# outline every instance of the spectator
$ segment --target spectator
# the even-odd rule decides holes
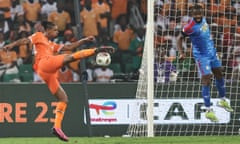
[[[230,59],[231,57],[228,67],[231,68],[232,68],[233,74],[233,75],[232,79],[236,79],[236,77],[239,81],[240,75],[238,74],[240,71],[240,34],[236,33],[235,35],[235,39],[234,44],[232,48],[232,51],[229,52],[231,52],[230,56],[231,54]]]
[[[51,13],[55,11],[57,11],[57,3],[53,0],[47,0],[47,2],[46,3],[42,5],[41,10],[41,14],[42,16],[40,17],[44,18],[48,18],[48,17],[50,14]]]
[[[161,26],[164,31],[166,30],[166,24],[169,23],[169,18],[163,15],[163,7],[161,5],[158,5],[154,6],[154,13],[156,13],[154,16],[154,26],[156,30],[158,26]]]
[[[11,20],[12,22],[16,22],[17,21],[17,17],[21,15],[24,15],[23,7],[22,6],[19,2],[19,0],[12,0],[12,5],[10,9],[11,16]]]
[[[121,71],[125,73],[126,72],[126,68],[125,67],[128,59],[131,59],[131,57],[129,58],[129,53],[130,55],[129,49],[130,43],[133,39],[134,38],[134,34],[132,30],[126,25],[128,25],[127,16],[125,15],[120,15],[118,18],[119,30],[118,30],[114,33],[113,40],[117,45],[118,47],[116,54],[118,58],[117,58],[118,60],[116,61],[120,62]]]
[[[75,5],[74,0],[64,0],[65,11],[66,11],[70,14],[71,20],[71,25],[74,26],[76,25],[75,19],[76,21],[75,16],[75,7],[74,9]],[[80,8],[81,10],[81,7]]]
[[[142,16],[145,23],[146,23],[147,19],[147,0],[140,0],[140,12]]]
[[[131,0],[129,1],[128,2],[128,11],[129,19],[129,23],[132,29],[133,28],[135,30],[136,30],[145,26],[145,23],[143,19],[139,8],[140,8],[139,3],[138,5],[137,0]]]
[[[57,5],[57,11],[54,11],[50,13],[48,17],[48,21],[52,22],[58,26],[59,32],[59,36],[63,36],[65,30],[71,28],[71,19],[70,14],[66,11],[64,9],[64,3],[62,2],[58,2]]]
[[[28,0],[24,2],[23,5],[24,12],[26,20],[30,23],[31,26],[33,26],[39,19],[40,14],[41,10],[41,6],[39,2],[37,1],[32,0]]]
[[[19,15],[17,18],[17,22],[16,22],[18,25],[18,33],[21,33],[23,31],[29,33],[27,34],[31,34],[32,30],[31,25],[30,27],[30,23],[25,20],[24,15]]]
[[[108,4],[104,2],[102,1],[104,0],[98,0],[98,2],[94,3],[93,4],[93,8],[96,12],[98,14],[99,22],[100,26],[99,24],[99,35],[102,35],[104,33],[108,33],[109,35],[109,31],[108,27],[109,27],[108,25],[110,17],[110,8]]]
[[[127,6],[128,0],[111,0],[111,14],[110,29],[110,36],[114,36],[113,35],[115,31],[115,28],[114,27],[116,23],[117,19],[119,16],[124,14],[125,16],[127,13]]]
[[[166,53],[166,49],[162,49],[158,52],[160,52],[160,56],[159,57],[155,57],[154,66],[154,81],[158,83],[162,83],[175,82],[177,79],[177,72],[176,68],[172,63],[172,62],[167,59]]]
[[[6,43],[5,39],[4,34],[1,30],[0,33],[0,48],[2,48]]]
[[[125,51],[129,49],[129,46],[131,41],[134,37],[134,33],[133,30],[128,27],[128,24],[127,15],[120,15],[118,18],[118,22],[117,24],[119,25],[119,29],[115,32],[113,37],[113,41],[118,44],[119,51],[120,50]]]
[[[0,0],[0,14],[3,14],[4,15],[4,19],[8,22],[10,22],[11,16],[10,10],[12,3],[11,5],[12,1],[10,0]]]
[[[6,45],[5,38],[4,40],[4,35],[2,31],[0,31],[0,42],[1,46],[0,51],[0,63],[1,67],[3,66],[5,67],[4,72],[0,72],[0,73],[4,75],[13,74],[18,74],[19,70],[18,72],[17,61],[17,54],[14,50],[8,51],[3,50],[2,47],[2,46]],[[18,82],[21,80],[18,78],[9,80],[12,81],[12,80]]]
[[[33,27],[33,32],[40,32],[44,31],[43,27],[42,26],[40,21],[39,21],[35,23]]]
[[[240,15],[240,1],[236,1],[233,6],[236,10],[237,15]]]
[[[97,12],[92,7],[92,2],[89,0],[85,0],[84,7],[82,11],[81,10],[80,15],[83,31],[83,36],[85,37],[89,36],[93,36],[98,37],[99,33],[98,29],[99,27],[99,18]]]
[[[207,12],[205,13],[209,16],[205,18],[208,20],[206,21],[210,24],[213,23],[217,23],[218,7],[219,9],[218,5],[219,4],[217,4],[212,0],[207,0],[207,4],[205,5]]]
[[[186,10],[187,12],[188,0],[175,0],[175,7],[176,9],[174,10],[180,11],[180,14],[181,16],[185,14],[186,12],[187,14]]]
[[[95,64],[95,60],[90,60],[88,61],[87,62],[87,66],[86,70],[87,74],[87,81],[89,82],[93,82],[93,73],[95,68],[96,62]]]
[[[18,57],[22,62],[24,64],[32,64],[32,45],[30,44],[23,44],[25,45],[21,45],[18,47],[18,51],[17,55],[18,53]],[[25,31],[21,31],[19,34],[20,38],[24,38],[25,36],[25,38],[29,36],[29,32]]]
[[[107,83],[110,82],[110,81],[113,76],[113,72],[110,68],[102,66],[103,67],[101,67],[94,69],[93,76],[94,80],[97,82],[103,83]]]
[[[0,31],[2,31],[5,36],[6,39],[10,38],[9,37],[10,32],[10,28],[8,23],[5,19],[3,14],[0,14]]]
[[[145,29],[143,28],[139,28],[139,30],[138,28],[136,32],[136,36],[131,42],[129,48],[130,52],[132,53],[133,65],[132,64],[133,72],[134,72],[138,71],[141,65],[142,58],[144,45],[145,37]]]
[[[166,39],[165,38],[165,32],[161,26],[159,26],[155,28],[154,37],[154,47],[157,48],[162,47],[165,43]]]

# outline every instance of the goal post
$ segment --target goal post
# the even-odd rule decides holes
[[[132,136],[142,136],[153,137],[154,135],[153,111],[154,97],[154,73],[153,69],[154,65],[154,21],[153,17],[154,13],[154,0],[149,0],[147,1],[148,9],[147,19],[146,32],[146,37],[144,45],[144,50],[141,67],[139,70],[140,75],[139,76],[139,80],[137,88],[136,97],[138,100],[142,100],[143,101],[136,106],[136,110],[132,111],[136,111],[140,110],[140,115],[136,115],[136,117],[140,117],[145,121],[139,123],[135,121],[136,119],[132,120],[133,124],[132,124],[128,127],[127,134],[131,135]],[[135,131],[138,130],[139,128],[139,131]]]
[[[153,17],[154,13],[154,1],[152,0],[148,0],[148,4],[147,2],[148,7],[147,24],[147,35],[146,33],[147,40],[145,43],[145,47],[148,47],[144,50],[147,52],[147,91],[147,135],[148,137],[152,137],[154,136],[153,112],[154,94],[154,71],[152,71],[154,68],[154,21]]]
[[[202,6],[204,7],[206,19],[211,32],[211,37],[213,40],[223,67],[226,89],[226,97],[235,111],[231,113],[217,106],[217,102],[219,98],[214,79],[211,82],[211,103],[216,115],[219,119],[219,123],[213,123],[205,117],[206,108],[201,95],[201,84],[195,62],[191,53],[191,41],[188,39],[182,44],[187,57],[184,61],[179,61],[177,49],[176,38],[180,33],[183,26],[191,19],[189,11],[190,5],[195,3],[189,0],[176,0],[174,4],[170,1],[162,3],[155,0],[148,0],[148,15],[146,29],[146,36],[144,50],[141,67],[139,71],[139,77],[136,94],[136,102],[134,107],[131,111],[132,118],[127,130],[127,134],[134,137],[142,136],[146,137],[161,136],[174,136],[187,135],[191,136],[206,135],[238,135],[240,126],[240,102],[239,97],[240,89],[239,85],[240,73],[240,27],[239,12],[236,11],[240,8],[234,5],[238,2],[219,0],[221,1],[202,1]],[[169,62],[162,62],[167,59]],[[156,64],[158,67],[156,70]]]

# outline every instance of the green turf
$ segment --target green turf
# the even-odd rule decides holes
[[[240,137],[238,136],[186,136],[179,136],[175,137],[171,136],[167,137],[142,138],[132,138],[112,137],[108,138],[98,137],[89,138],[83,137],[71,137],[69,142],[67,143],[70,144],[240,144]],[[62,142],[56,138],[0,138],[0,144],[62,144],[67,142]]]

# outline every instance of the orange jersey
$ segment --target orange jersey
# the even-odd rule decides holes
[[[28,37],[31,41],[33,45],[33,52],[35,56],[35,63],[37,64],[40,59],[41,61],[41,58],[43,58],[47,56],[52,55],[60,50],[63,46],[64,45],[60,45],[53,42],[49,40],[48,39],[42,32],[37,32],[32,35]]]
[[[52,22],[57,25],[59,30],[62,31],[64,31],[66,29],[67,25],[67,24],[71,23],[71,18],[69,13],[65,11],[61,12],[63,13],[59,13],[55,11],[51,13],[50,14],[48,17],[48,21]]]
[[[98,36],[98,31],[97,24],[99,20],[99,18],[97,12],[93,9],[89,11],[84,8],[80,13],[80,17],[81,21],[83,24],[83,35],[86,36]]]
[[[12,1],[10,0],[0,0],[0,8],[9,8],[10,9],[12,4]],[[10,18],[11,15],[10,10],[9,11],[5,12],[4,13],[4,17],[6,18]]]
[[[130,29],[126,29],[125,31],[119,30],[115,32],[113,37],[113,41],[118,44],[118,48],[121,50],[128,50],[130,45],[130,43],[134,37],[134,34],[132,30]]]
[[[25,16],[28,21],[35,22],[38,20],[38,16],[39,16],[41,10],[41,6],[39,2],[31,3],[33,4],[26,2],[22,4],[24,10]]]
[[[103,3],[100,5],[99,3],[95,3],[94,5],[93,3],[93,9],[95,9],[96,13],[97,13],[99,18],[99,22],[102,28],[106,28],[108,23],[107,18],[101,18],[101,14],[103,14],[107,12],[110,12],[110,8],[108,4],[107,3]]]
[[[2,50],[0,52],[0,61],[5,64],[10,64],[15,61],[17,60],[17,55],[15,51],[11,51],[7,52]]]
[[[112,8],[111,15],[113,19],[116,19],[119,15],[124,14],[128,13],[127,12],[127,6],[128,0],[112,0]]]

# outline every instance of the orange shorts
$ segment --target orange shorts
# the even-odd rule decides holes
[[[42,79],[43,80],[45,81],[48,87],[52,94],[55,94],[57,91],[60,85],[59,81],[58,80],[58,70],[63,66],[63,62],[64,60],[65,54],[61,54],[63,55],[49,56],[47,56],[39,60],[39,62],[37,64],[36,71]]]

